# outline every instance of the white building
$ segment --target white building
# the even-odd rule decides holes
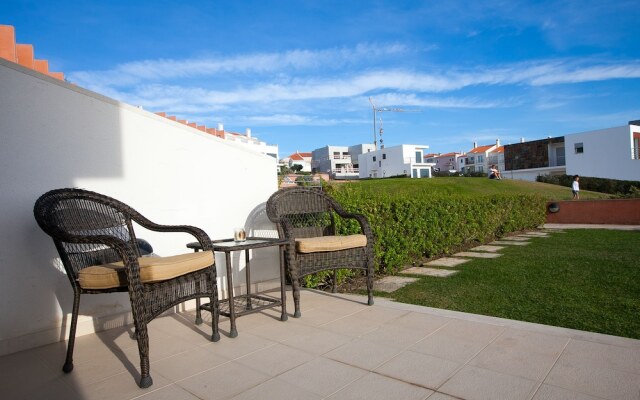
[[[432,175],[431,170],[435,163],[429,163],[425,161],[424,156],[429,146],[423,145],[397,145],[399,146],[389,147],[365,153],[358,156],[359,172],[359,178],[380,178],[398,176],[409,176],[413,178],[430,178]]]
[[[488,162],[489,153],[493,151],[500,146],[500,140],[496,139],[496,144],[492,145],[477,146],[477,143],[473,142],[473,148],[468,152],[464,158],[463,172],[468,173],[479,172],[483,173],[488,172],[490,164]]]
[[[275,160],[279,160],[278,145],[271,145],[253,136],[250,128],[247,128],[245,134],[224,131],[223,124],[218,124],[218,131],[223,131],[225,139],[239,144],[253,151],[256,151],[274,158]]]
[[[630,121],[628,125],[610,128],[566,135],[565,140],[566,174],[571,175],[576,175],[623,180],[640,181],[640,156],[639,152],[640,132],[640,121]]]
[[[0,58],[0,203],[3,211],[0,215],[0,305],[0,355],[65,340],[69,328],[73,297],[72,288],[61,266],[53,242],[37,225],[33,215],[33,205],[37,198],[48,190],[66,187],[79,187],[103,193],[126,203],[157,223],[194,225],[204,229],[213,240],[231,237],[234,227],[244,226],[252,236],[278,235],[265,213],[264,203],[277,188],[276,160],[229,141],[53,78]],[[126,325],[132,322],[127,292],[107,295],[84,295],[81,300],[77,336]],[[279,286],[278,249],[263,249],[267,251],[253,253],[251,262],[261,266],[252,271],[253,283],[263,289]],[[185,246],[193,237],[140,230],[135,232],[153,245],[155,254],[168,255],[190,252]],[[244,257],[234,258],[234,283],[238,292],[244,291]],[[217,253],[218,286],[221,297],[226,295],[225,258]],[[195,303],[189,302],[180,307],[193,308]]]
[[[358,155],[373,151],[376,147],[372,144],[361,144],[350,146],[326,146],[312,151],[312,172],[327,173],[332,179],[355,179],[359,178],[359,172]]]
[[[312,153],[308,152],[302,152],[296,151],[296,152],[282,159],[281,162],[286,165],[290,168],[292,168],[296,165],[303,167],[299,170],[302,172],[312,172]]]
[[[499,146],[493,150],[488,153],[487,161],[487,165],[489,170],[485,171],[488,173],[492,165],[495,165],[500,172],[503,172],[505,169],[505,159],[504,150],[505,150],[504,146]]]

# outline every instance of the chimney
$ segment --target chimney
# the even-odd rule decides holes
[[[16,62],[16,51],[15,34],[15,30],[13,26],[7,25],[0,25],[0,57],[8,60],[12,62]]]
[[[251,138],[251,130],[250,128],[246,128],[246,136],[249,138]]]
[[[477,148],[477,143],[475,140],[473,143],[473,147],[474,149]]]
[[[500,139],[498,139],[500,138],[496,139],[496,146],[499,147],[500,147],[501,143],[500,145]]]
[[[521,137],[520,139],[520,143],[524,143],[525,142],[524,137]]]
[[[220,131],[224,131],[224,127],[222,123],[218,123],[218,125],[217,130]]]

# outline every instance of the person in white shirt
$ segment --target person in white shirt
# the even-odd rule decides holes
[[[573,200],[579,200],[579,177],[578,175],[574,175],[574,179],[572,183],[572,188]]]

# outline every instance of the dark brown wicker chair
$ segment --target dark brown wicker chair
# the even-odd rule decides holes
[[[267,213],[270,220],[276,223],[280,237],[289,238],[292,244],[287,247],[287,265],[292,284],[295,309],[294,317],[300,317],[300,279],[307,275],[326,270],[333,270],[333,291],[336,291],[336,270],[344,268],[353,269],[361,269],[366,272],[368,293],[368,304],[373,305],[373,296],[372,292],[374,267],[373,238],[369,223],[363,215],[347,213],[335,200],[317,188],[299,187],[283,188],[274,193],[267,202]],[[362,235],[336,236],[335,216],[345,219],[355,219],[360,226]]]
[[[220,337],[218,330],[218,298],[216,282],[216,273],[210,238],[201,229],[189,226],[171,226],[155,224],[125,204],[109,197],[93,192],[80,189],[59,189],[45,193],[35,202],[34,213],[38,224],[53,240],[72,286],[74,294],[73,310],[66,359],[63,369],[67,374],[73,370],[73,353],[80,298],[80,294],[91,294],[115,292],[129,292],[141,366],[139,386],[143,388],[153,385],[149,372],[149,342],[147,324],[161,313],[185,301],[207,296],[213,306],[211,341],[218,341]],[[193,258],[192,253],[170,257],[141,257],[138,243],[133,228],[133,222],[149,230],[163,232],[184,232],[193,235],[200,243],[206,254],[204,258]],[[202,322],[199,308],[197,308],[196,324]]]

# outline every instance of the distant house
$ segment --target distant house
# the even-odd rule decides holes
[[[312,153],[308,152],[301,152],[297,151],[280,161],[289,167],[289,168],[293,168],[296,164],[302,166],[301,172],[312,172]]]
[[[474,142],[473,148],[468,152],[464,158],[463,172],[468,173],[479,172],[483,173],[488,172],[490,164],[488,162],[489,153],[493,151],[500,146],[499,138],[494,145],[489,145],[479,146]]]
[[[502,171],[502,176],[506,178],[535,181],[538,175],[561,175],[566,173],[565,144],[565,138],[561,136],[560,137],[550,138],[505,145],[504,150],[505,167]]]
[[[333,179],[355,179],[359,178],[359,172],[358,155],[375,150],[374,144],[361,144],[350,146],[326,146],[312,151],[312,172],[327,173]]]
[[[610,128],[566,135],[564,138],[566,150],[566,173],[570,175],[581,175],[593,177],[640,181],[640,120],[630,121],[627,125]]]
[[[461,171],[460,166],[460,159],[464,157],[465,153],[450,152],[443,154],[439,153],[435,154],[436,153],[425,155],[425,162],[435,164],[433,168],[434,172],[456,172]]]
[[[380,178],[398,176],[408,176],[414,178],[428,178],[432,177],[432,168],[436,163],[427,163],[424,157],[429,146],[423,145],[397,145],[399,146],[389,147],[361,154],[358,158],[359,170],[359,174],[360,178]]]
[[[500,172],[505,171],[505,165],[504,146],[497,147],[488,154],[487,163],[489,170],[494,164]]]

